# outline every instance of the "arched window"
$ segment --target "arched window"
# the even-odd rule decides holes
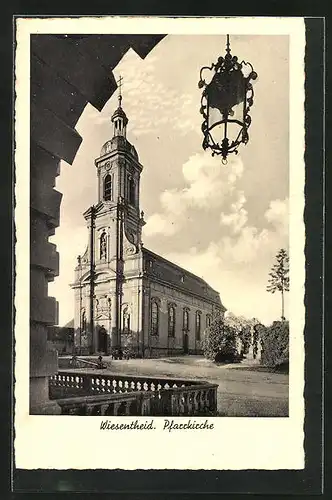
[[[196,311],[196,340],[200,340],[201,332],[201,313],[200,311]]]
[[[130,312],[128,307],[125,307],[123,310],[123,332],[126,333],[130,333],[130,327],[131,329],[130,322]]]
[[[189,312],[187,308],[184,308],[183,313],[183,329],[184,331],[188,331],[189,329]]]
[[[170,305],[168,309],[168,334],[170,337],[174,337],[175,335],[175,310],[174,306]]]
[[[206,316],[206,328],[209,328],[211,325],[211,316],[212,315],[208,314]]]
[[[129,202],[131,205],[135,205],[135,182],[133,178],[130,178],[129,181]]]
[[[151,335],[158,335],[159,333],[159,308],[158,304],[154,299],[151,304]]]
[[[104,180],[104,199],[109,201],[112,200],[113,196],[112,195],[112,179],[111,175],[107,174]]]
[[[106,262],[107,256],[107,236],[105,232],[103,232],[100,238],[100,260],[105,260]]]

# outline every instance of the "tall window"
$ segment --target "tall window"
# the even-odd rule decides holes
[[[123,332],[126,333],[130,333],[130,312],[127,306],[123,310]]]
[[[169,306],[168,311],[168,334],[170,337],[174,337],[175,335],[175,310],[174,306]]]
[[[103,232],[100,238],[100,260],[106,260],[107,258],[107,236],[105,232]]]
[[[82,331],[86,331],[86,313],[84,309],[81,316],[81,325]]]
[[[201,313],[202,312],[198,311],[196,313],[196,340],[200,340],[201,334]]]
[[[206,328],[209,328],[211,325],[211,316],[212,315],[208,314],[206,316]]]
[[[135,205],[135,182],[133,178],[130,178],[129,183],[129,202],[131,205]]]
[[[136,187],[134,179],[130,176],[132,175],[128,175],[126,183],[126,196],[128,201],[130,205],[135,205],[136,199]]]
[[[112,179],[111,175],[107,174],[104,181],[104,199],[109,201],[112,200]]]
[[[188,309],[185,308],[183,311],[183,329],[184,331],[188,331],[189,329],[189,313]]]
[[[151,335],[158,335],[159,331],[159,307],[157,302],[155,301],[154,300],[151,304]]]

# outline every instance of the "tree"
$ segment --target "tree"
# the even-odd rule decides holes
[[[255,320],[246,318],[243,316],[238,316],[231,312],[227,312],[225,316],[225,324],[235,329],[238,339],[242,345],[241,351],[243,355],[247,354],[250,348],[251,344],[251,332],[252,328],[255,324]]]
[[[274,294],[277,291],[281,293],[281,301],[282,305],[281,310],[281,320],[284,321],[285,320],[284,313],[284,293],[289,290],[289,258],[286,250],[282,249],[276,254],[276,263],[272,266],[271,271],[269,274],[269,278],[267,287],[267,291]]]
[[[202,344],[203,351],[205,357],[216,362],[233,362],[238,360],[237,343],[237,334],[235,328],[227,324],[221,316],[215,317],[210,326],[205,332],[204,338]]]

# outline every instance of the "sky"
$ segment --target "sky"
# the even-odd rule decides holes
[[[231,52],[241,60],[250,61],[258,75],[254,85],[254,103],[251,109],[252,124],[249,129],[249,143],[245,146],[241,145],[237,156],[230,154],[227,165],[221,165],[221,159],[202,149],[201,116],[199,112],[201,92],[198,85],[200,67],[216,62],[217,58],[225,53],[226,35],[168,35],[143,60],[132,50],[128,51],[113,72],[116,78],[123,77],[122,105],[128,117],[127,138],[136,148],[142,165],[140,207],[145,213],[146,226],[142,229],[144,246],[203,278],[219,292],[223,304],[232,313],[250,318],[256,317],[266,325],[281,317],[281,297],[266,291],[269,271],[280,248],[288,249],[289,145],[289,36],[263,35],[231,35]],[[97,200],[97,178],[94,159],[99,156],[102,145],[112,137],[111,115],[117,106],[117,91],[100,112],[87,105],[76,126],[83,140],[72,166],[61,161],[61,175],[57,178],[56,189],[63,194],[59,226],[50,241],[56,243],[60,256],[60,275],[49,286],[49,295],[55,296],[59,303],[59,324],[64,325],[73,318],[74,295],[69,285],[73,280],[77,256],[85,251],[88,240],[88,233],[82,213]],[[286,295],[285,314],[287,318],[288,311]]]

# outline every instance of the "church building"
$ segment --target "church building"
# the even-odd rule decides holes
[[[89,234],[86,250],[79,258],[75,270],[75,281],[71,285],[75,294],[74,338],[76,352],[83,354],[108,354],[116,350],[128,351],[133,355],[144,357],[164,356],[184,353],[197,354],[202,352],[201,343],[205,329],[210,325],[213,315],[226,312],[218,292],[213,289],[202,279],[144,247],[142,241],[142,229],[144,225],[144,214],[140,207],[140,177],[143,169],[135,147],[125,138],[128,119],[122,107],[120,94],[119,104],[111,119],[113,126],[113,137],[103,145],[99,156],[95,161],[98,186],[98,202],[83,213]]]

